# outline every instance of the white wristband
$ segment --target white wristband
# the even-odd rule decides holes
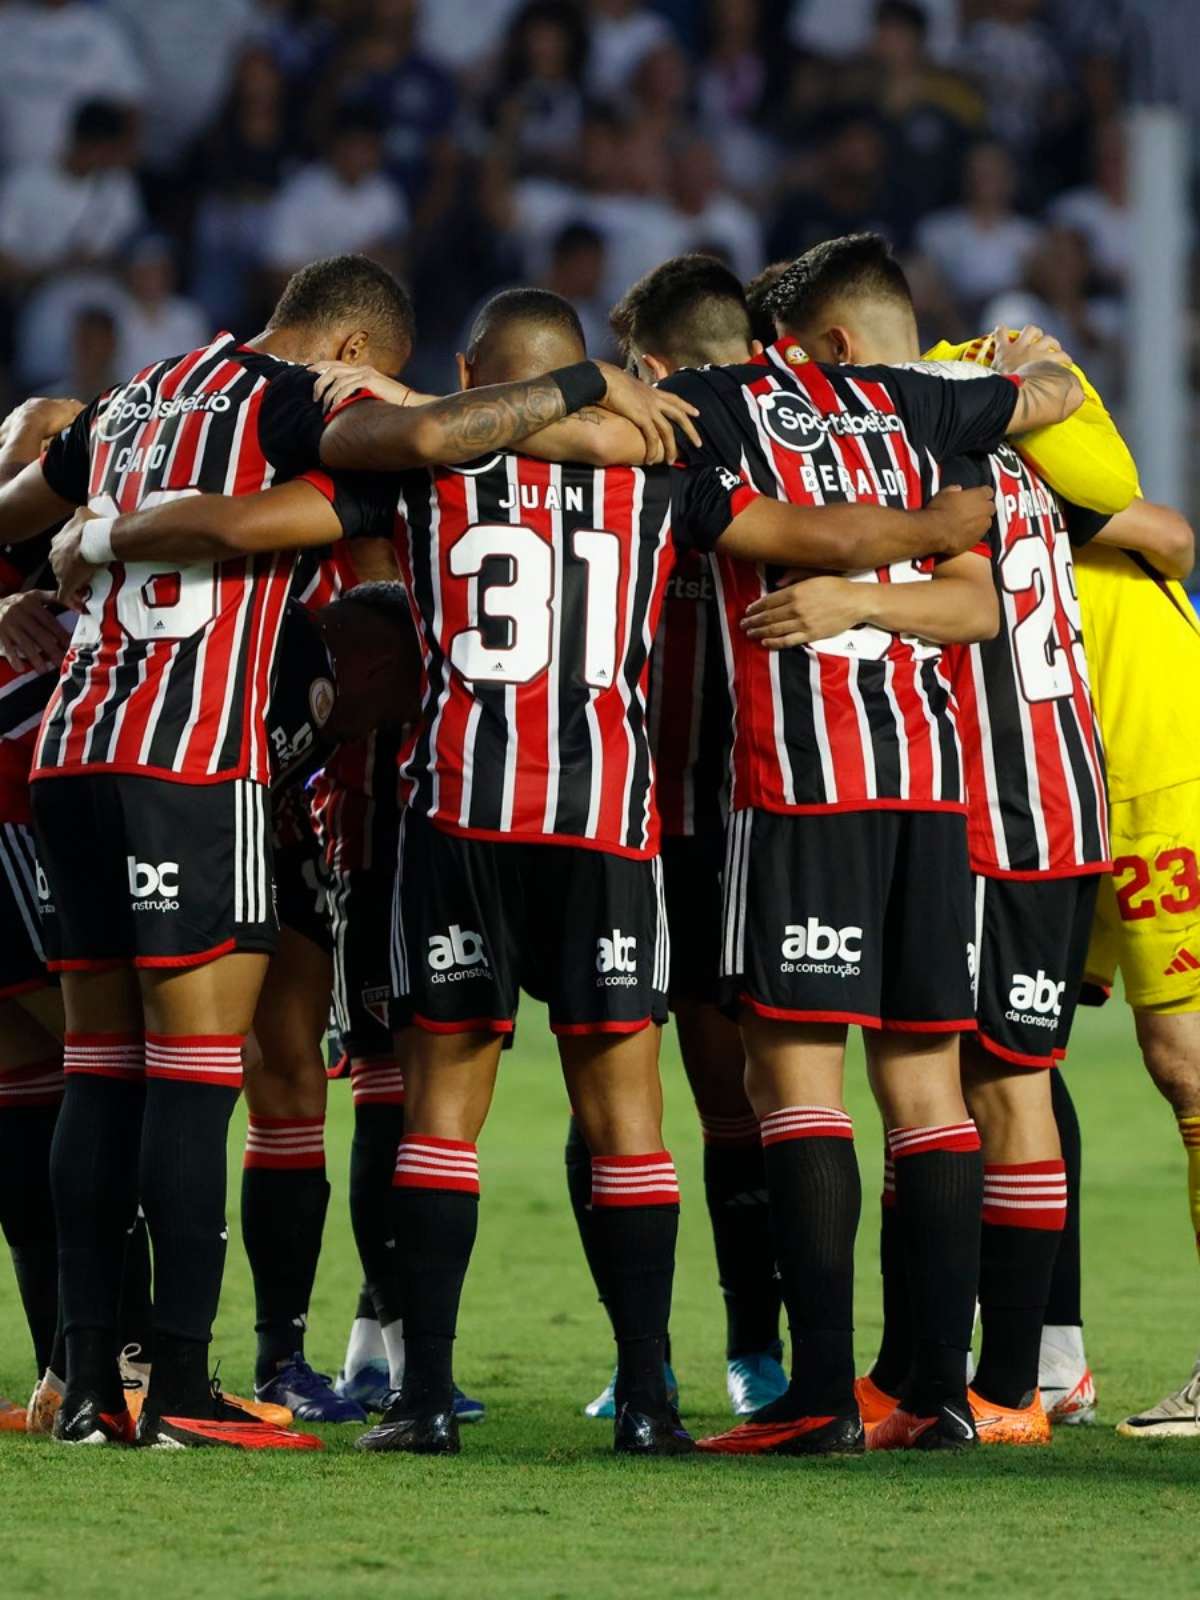
[[[105,566],[115,559],[111,540],[116,517],[110,516],[91,519],[85,524],[80,538],[79,553],[81,558],[89,564],[95,566]]]

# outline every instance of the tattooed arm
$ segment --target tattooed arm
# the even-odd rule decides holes
[[[676,423],[695,439],[693,407],[676,396],[652,389],[606,362],[595,362],[607,385],[603,400],[569,415],[561,390],[552,377],[469,390],[440,400],[417,396],[405,386],[367,370],[323,365],[314,393],[329,410],[364,389],[386,405],[363,400],[336,413],[322,436],[321,451],[325,465],[389,470],[428,464],[451,465],[519,444],[523,451],[555,461],[577,460],[590,465],[653,464],[676,459]]]
[[[1015,435],[1063,421],[1078,409],[1084,398],[1082,386],[1070,367],[1049,359],[1038,359],[1019,367],[1016,374],[1022,381],[1015,408],[1007,430],[1009,435]]]

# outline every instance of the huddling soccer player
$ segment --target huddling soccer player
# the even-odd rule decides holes
[[[965,642],[992,634],[999,623],[989,568],[982,551],[935,563],[931,550],[856,562],[860,583],[824,578],[822,618],[785,653],[759,642],[772,574],[716,559],[737,718],[728,852],[723,973],[741,1014],[749,1096],[760,1118],[779,1270],[794,1346],[788,1394],[707,1447],[732,1454],[862,1449],[851,1340],[853,1246],[861,1199],[850,1124],[840,1098],[846,1025],[865,1024],[872,1079],[896,1161],[903,1245],[910,1271],[915,1353],[900,1405],[871,1441],[876,1448],[968,1444],[976,1438],[964,1386],[977,1274],[983,1163],[960,1089],[957,1034],[973,1026],[968,958],[971,900],[959,746],[938,643]],[[986,388],[878,367],[846,371],[791,364],[786,340],[753,363],[745,296],[732,276],[721,290],[687,261],[665,264],[639,286],[648,302],[655,284],[679,320],[690,310],[699,348],[672,353],[662,323],[633,329],[631,344],[643,368],[656,373],[713,361],[704,371],[678,373],[667,385],[696,403],[706,446],[696,459],[747,467],[759,489],[797,502],[867,500],[919,507],[940,483],[939,458],[997,446],[1007,434],[1066,415],[1082,398],[1076,380],[1053,360],[1030,362],[1015,383],[999,376]],[[741,346],[736,359],[720,348],[718,306]]]
[[[415,461],[470,456],[487,431],[515,436],[567,408],[557,382],[415,408],[396,426],[393,409],[368,401],[328,420],[312,394],[312,374],[294,363],[339,357],[397,371],[411,344],[411,305],[394,278],[364,258],[343,257],[310,266],[291,280],[265,332],[245,346],[225,334],[203,349],[159,363],[90,405],[44,455],[0,490],[0,538],[29,537],[84,505],[110,514],[64,536],[87,592],[74,642],[41,730],[34,771],[34,813],[54,914],[45,918],[64,982],[67,1085],[52,1161],[69,1383],[55,1432],[66,1441],[131,1441],[134,1435],[112,1352],[122,1239],[140,1199],[155,1247],[155,1358],[150,1394],[136,1426],[139,1441],[173,1447],[207,1443],[298,1448],[317,1441],[255,1423],[210,1384],[206,1354],[224,1263],[224,1149],[228,1119],[241,1077],[241,1054],[275,935],[266,833],[266,709],[272,657],[295,558],[210,542],[206,560],[189,550],[175,574],[164,569],[165,541],[151,539],[152,562],[113,547],[113,518],[122,511],[212,494],[217,527],[236,498],[276,481],[300,543],[330,544],[346,533],[375,532],[394,504],[336,476],[348,426],[362,412],[385,411]],[[623,393],[643,419],[662,409],[619,374],[597,374],[600,399]]]
[[[1108,868],[1107,803],[1100,743],[1090,697],[1067,521],[1057,497],[1009,444],[989,454],[942,461],[946,481],[994,485],[997,515],[991,534],[991,556],[1000,603],[1000,629],[994,638],[945,653],[963,745],[971,870],[976,875],[973,950],[976,1032],[962,1038],[962,1068],[967,1101],[981,1134],[985,1159],[979,1294],[982,1324],[981,1358],[969,1400],[983,1442],[1045,1443],[1051,1432],[1037,1389],[1041,1333],[1066,1207],[1066,1180],[1048,1073],[1065,1056],[1100,877]],[[911,299],[902,271],[880,237],[860,234],[818,245],[780,276],[770,295],[780,334],[814,360],[833,364],[913,364],[919,355]],[[911,1367],[913,1334],[892,1163],[885,1164],[881,1243],[885,1312],[884,1340],[872,1373],[859,1383],[860,1407],[869,1430],[892,1411]],[[805,583],[778,593],[761,607],[768,637],[785,645],[804,620]],[[1004,370],[1016,370],[1042,335],[1030,329],[1019,340],[998,343]],[[985,365],[947,368],[970,378],[990,370]]]

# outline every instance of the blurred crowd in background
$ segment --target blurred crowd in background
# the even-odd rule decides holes
[[[33,390],[88,395],[151,360],[201,343],[218,327],[255,333],[288,273],[321,254],[361,248],[403,271],[415,291],[420,337],[412,381],[443,389],[475,306],[496,287],[535,280],[579,305],[594,354],[610,354],[607,309],[635,278],[668,255],[694,248],[721,254],[745,277],[828,236],[870,227],[889,235],[910,267],[929,339],[1033,320],[1055,332],[1120,409],[1126,277],[1135,242],[1130,218],[1123,111],[1138,99],[1170,98],[1200,127],[1199,0],[8,0],[0,10],[0,405]]]

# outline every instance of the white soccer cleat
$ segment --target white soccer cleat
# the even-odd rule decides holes
[[[1179,1390],[1167,1396],[1156,1405],[1142,1412],[1129,1417],[1116,1426],[1116,1432],[1124,1438],[1187,1438],[1200,1437],[1200,1361],[1198,1361],[1187,1383]]]
[[[1068,1325],[1058,1326],[1047,1325],[1043,1330],[1039,1364],[1039,1387],[1047,1416],[1053,1425],[1084,1425],[1095,1421],[1096,1388],[1084,1351],[1082,1328]]]

